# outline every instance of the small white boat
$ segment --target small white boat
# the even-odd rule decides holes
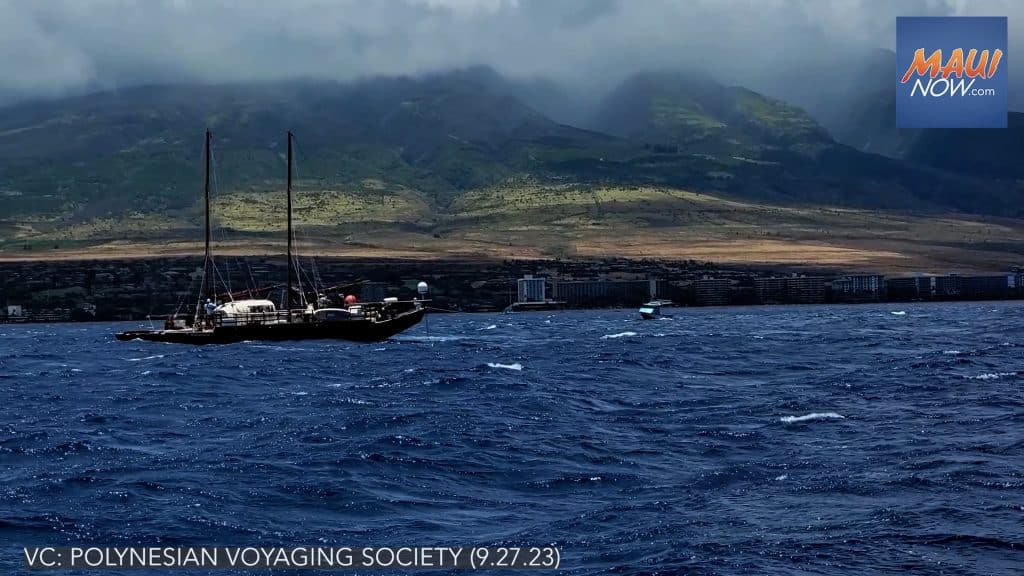
[[[641,317],[646,320],[656,319],[662,317],[672,317],[667,315],[663,315],[660,309],[664,306],[670,306],[672,302],[663,300],[654,300],[642,305],[639,310]]]

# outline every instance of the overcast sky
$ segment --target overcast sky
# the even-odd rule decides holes
[[[7,99],[127,86],[142,83],[185,81],[220,82],[306,77],[344,79],[377,74],[413,73],[483,63],[514,76],[549,76],[575,82],[618,78],[640,68],[701,65],[727,78],[757,69],[792,66],[870,48],[894,48],[895,15],[1009,15],[1012,45],[1024,18],[1024,1],[997,0],[409,0],[0,0],[0,98]]]

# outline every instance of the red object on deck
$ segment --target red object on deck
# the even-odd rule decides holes
[[[346,296],[344,300],[346,305],[350,305],[355,304],[357,300],[355,296],[350,294]]]

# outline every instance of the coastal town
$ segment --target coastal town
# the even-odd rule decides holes
[[[707,262],[612,259],[588,260],[427,260],[330,258],[324,257],[304,261],[300,278],[311,299],[322,289],[340,290],[368,302],[388,297],[413,298],[418,281],[429,282],[432,311],[481,312],[630,307],[655,299],[670,301],[677,306],[711,306],[1024,299],[1024,268],[1014,266],[1003,273],[986,275],[922,274],[889,277],[876,273],[849,273],[826,269],[782,270],[756,267],[724,268]],[[137,259],[14,261],[0,263],[0,323],[154,319],[194,309],[203,261],[191,256]],[[279,284],[286,274],[286,262],[279,256],[225,257],[217,260],[217,273],[225,299],[228,294]]]

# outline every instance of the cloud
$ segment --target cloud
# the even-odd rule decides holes
[[[43,2],[0,0],[0,97],[52,96],[70,92],[169,81],[225,82],[310,77],[344,80],[367,75],[408,74],[481,63],[511,75],[554,77],[577,83],[605,84],[644,67],[702,66],[727,77],[818,62],[870,48],[893,47],[896,15],[992,14],[1024,17],[1024,3],[1007,0],[907,0],[899,3],[880,0],[439,0],[50,0]]]

